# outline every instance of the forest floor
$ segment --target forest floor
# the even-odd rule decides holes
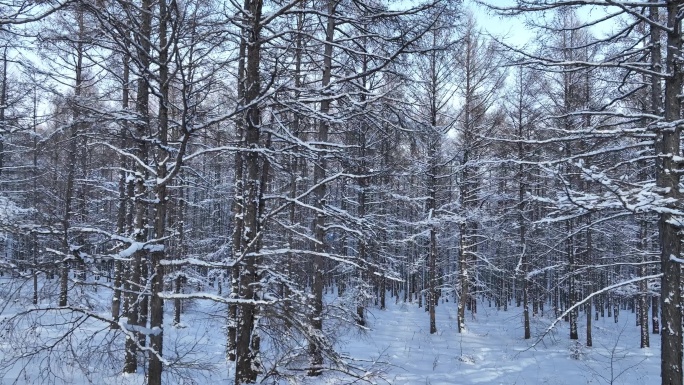
[[[635,314],[623,310],[617,323],[606,317],[593,322],[593,348],[585,347],[584,315],[580,314],[580,341],[569,341],[568,324],[562,321],[541,341],[536,340],[550,325],[550,316],[532,318],[532,340],[523,340],[522,309],[511,305],[508,311],[499,311],[481,302],[476,316],[467,313],[466,332],[458,334],[456,320],[456,303],[442,302],[437,308],[437,334],[429,335],[429,315],[415,303],[395,303],[388,298],[388,309],[368,308],[368,329],[341,328],[336,344],[341,354],[358,360],[360,367],[375,362],[367,371],[374,374],[372,383],[401,385],[534,384],[574,385],[587,384],[659,384],[660,336],[651,334],[651,348],[639,349],[639,327],[635,326]],[[5,367],[0,374],[0,384],[144,384],[144,374],[122,376],[119,370],[121,350],[116,350],[114,360],[109,360],[100,346],[108,342],[120,345],[120,336],[114,339],[110,330],[94,320],[84,320],[66,347],[52,349],[47,360],[44,352],[25,360],[20,360],[12,367]],[[171,326],[171,305],[166,308],[165,357],[172,361],[178,359],[190,365],[175,369],[175,376],[169,377],[168,385],[232,384],[232,369],[225,361],[225,309],[217,305],[197,302],[188,305],[181,327]],[[53,320],[42,319],[43,327],[35,328],[35,324],[18,335],[26,345],[38,346],[59,337],[60,333],[46,326],[72,322],[69,315],[56,313]],[[316,378],[299,377],[298,384],[347,384],[353,382],[347,377],[332,373]],[[14,354],[24,354],[0,340],[0,362]],[[92,373],[106,366],[111,375],[96,378]],[[265,384],[286,384],[268,379]],[[72,362],[72,357],[79,357],[80,362]],[[82,374],[84,370],[93,372],[88,376]],[[8,307],[2,316],[8,316]],[[35,317],[25,320],[35,322]]]
[[[651,335],[651,348],[639,349],[639,327],[635,326],[635,315],[623,309],[617,323],[606,317],[592,322],[593,348],[586,347],[585,319],[580,320],[580,338],[577,342],[569,340],[569,327],[567,322],[561,322],[540,342],[533,336],[539,336],[550,326],[551,318],[534,317],[531,322],[533,339],[523,340],[522,309],[514,306],[503,312],[480,303],[477,316],[467,315],[467,332],[458,334],[456,305],[452,302],[440,304],[436,309],[437,333],[430,336],[428,314],[414,303],[389,303],[387,310],[369,310],[370,330],[355,337],[351,336],[341,348],[352,356],[376,359],[390,363],[382,376],[389,384],[424,384],[434,385],[477,384],[552,384],[556,385],[603,384],[659,384],[660,346],[660,335]]]

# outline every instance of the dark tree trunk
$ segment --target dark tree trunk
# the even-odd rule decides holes
[[[323,181],[326,177],[326,157],[325,153],[319,153],[317,161],[314,167],[314,183],[315,187],[313,193],[314,205],[317,210],[313,225],[313,231],[315,239],[314,250],[317,254],[313,256],[312,276],[312,288],[313,294],[311,324],[315,333],[322,333],[323,290],[324,280],[323,274],[324,262],[322,255],[325,251],[325,225],[326,217],[324,213],[327,204],[325,198],[327,186]],[[325,40],[323,56],[323,73],[320,86],[324,89],[330,84],[332,76],[332,65],[333,45],[336,21],[334,17],[337,1],[330,0],[327,5],[327,19]],[[317,139],[319,143],[328,143],[330,124],[325,118],[330,113],[331,101],[328,97],[320,101],[320,108],[321,118]],[[319,344],[313,339],[309,346],[309,351],[311,363],[308,375],[317,376],[322,373],[323,356]]]
[[[140,298],[139,294],[147,282],[147,262],[144,257],[144,251],[136,251],[133,256],[133,260],[130,265],[129,279],[131,289],[128,295],[128,324],[146,327],[147,313],[147,298]],[[149,91],[146,79],[140,78],[137,81],[136,112],[139,116],[136,125],[137,146],[135,155],[145,163],[148,159],[148,148],[147,143],[144,139],[148,133],[149,127]],[[143,0],[140,8],[146,11],[141,13],[140,30],[134,32],[140,36],[140,43],[136,50],[138,69],[144,72],[148,71],[150,64],[149,56],[151,47],[150,41],[152,18],[152,0]],[[147,219],[148,215],[147,204],[144,199],[135,199],[134,209],[135,217],[133,224],[136,242],[147,242]],[[137,344],[145,344],[145,337],[137,332],[130,332],[132,328],[128,328],[129,332],[136,336],[129,336],[126,341],[124,373],[133,373],[137,372]],[[146,168],[136,163],[136,174],[134,192],[136,197],[144,197],[147,193],[146,183],[148,175]]]
[[[166,0],[160,0],[159,5],[159,84],[159,99],[158,116],[159,126],[157,135],[162,148],[161,153],[157,158],[156,172],[158,181],[155,187],[154,238],[160,240],[155,242],[155,248],[150,254],[152,274],[150,288],[150,328],[152,332],[149,337],[150,343],[148,377],[148,385],[162,385],[162,379],[163,365],[162,361],[163,349],[164,327],[163,323],[164,315],[164,301],[161,295],[164,289],[164,281],[165,269],[162,263],[166,255],[164,237],[166,233],[168,197],[166,183],[169,172],[167,161],[174,158],[167,151],[169,131],[169,58],[169,47],[167,33],[167,25],[171,16],[166,4]],[[173,168],[179,168],[178,163]]]
[[[672,213],[662,212],[658,221],[661,250],[661,306],[664,329],[661,334],[661,375],[662,385],[682,385],[682,352],[684,348],[682,339],[681,282],[681,241],[680,228],[674,223]],[[678,122],[681,118],[681,97],[684,71],[681,67],[680,58],[682,52],[681,11],[684,1],[677,0],[667,2],[667,27],[671,30],[667,34],[667,53],[665,73],[671,74],[665,80],[665,92],[664,109],[666,122]],[[673,155],[681,156],[680,147],[681,124],[677,124],[673,128],[660,131],[656,140],[656,150],[658,162],[656,172],[656,185],[664,191],[665,197],[680,201],[679,186],[680,176],[678,164],[672,159]],[[653,13],[658,8],[651,7]],[[659,36],[651,38],[659,41]],[[653,28],[653,33],[657,30]]]
[[[242,196],[242,234],[240,238],[241,243],[235,258],[240,261],[238,298],[245,300],[254,300],[256,295],[257,270],[259,262],[257,256],[247,256],[248,252],[258,252],[258,237],[260,236],[259,213],[261,182],[259,155],[255,150],[241,153],[244,170],[246,176]],[[261,27],[260,23],[263,3],[261,0],[245,0],[245,8],[247,29],[244,33],[247,37],[244,84],[244,105],[248,107],[244,114],[244,148],[249,149],[258,149],[260,137],[261,110],[259,104],[255,102],[261,93],[260,77],[261,43]],[[256,334],[257,309],[255,305],[248,303],[238,305],[239,314],[236,331],[236,347],[235,351],[236,365],[235,384],[255,383],[259,372],[258,352],[260,347],[259,338]]]
[[[120,157],[121,170],[119,176],[119,196],[117,218],[117,234],[124,235],[127,229],[127,210],[129,203],[129,199],[127,185],[126,158],[122,154]],[[122,292],[121,288],[123,280],[123,262],[117,259],[114,263],[114,291],[112,299],[112,318],[115,322],[111,326],[114,330],[119,328],[118,322],[121,311],[121,304]],[[124,55],[123,62],[122,91],[122,108],[126,111],[129,107],[129,77],[130,75],[128,55]],[[128,143],[126,137],[128,128],[124,122],[119,132],[121,148],[126,148]]]

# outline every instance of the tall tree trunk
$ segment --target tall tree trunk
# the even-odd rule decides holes
[[[121,170],[119,176],[119,181],[118,190],[119,196],[117,218],[117,234],[121,235],[125,234],[127,228],[126,224],[128,201],[129,199],[127,186],[128,172],[126,171],[126,159],[124,155],[120,155],[120,160]],[[121,309],[123,270],[123,262],[117,259],[114,263],[114,291],[112,299],[111,310],[112,318],[115,322],[111,324],[112,329],[119,329],[118,321],[120,316]],[[128,110],[129,106],[129,80],[130,72],[128,55],[124,55],[123,62],[122,91],[122,110]],[[126,138],[128,128],[124,122],[119,132],[121,149],[126,149],[128,142]]]
[[[650,32],[650,44],[651,48],[650,63],[652,69],[658,72],[662,71],[661,33],[657,28],[651,27]],[[663,106],[661,78],[652,74],[650,81],[650,112],[655,115],[659,115]],[[660,313],[659,308],[660,303],[659,297],[654,295],[651,302],[652,316],[652,330],[653,334],[660,334]],[[660,23],[659,8],[655,6],[649,8],[649,18],[656,22]],[[656,161],[656,172],[661,172],[658,161]],[[657,141],[655,150],[656,154],[660,151]],[[659,0],[650,0],[651,2],[655,3]]]
[[[441,141],[441,134],[437,126],[438,104],[438,90],[439,82],[437,68],[437,51],[431,51],[430,73],[431,96],[430,103],[430,124],[428,136],[428,161],[429,167],[427,175],[428,198],[426,204],[429,233],[428,260],[428,288],[427,305],[429,313],[430,334],[437,333],[436,320],[436,311],[437,295],[436,291],[437,271],[437,231],[436,227],[437,213],[437,205],[438,157],[439,146]],[[432,45],[437,46],[436,37],[437,33],[433,31],[432,38]]]
[[[232,204],[233,223],[232,246],[234,259],[237,260],[242,248],[242,238],[244,230],[244,211],[245,207],[244,192],[244,173],[243,158],[244,154],[237,152],[235,156],[234,175],[234,198]],[[246,106],[245,95],[245,86],[246,80],[245,75],[247,44],[245,36],[249,33],[249,29],[244,29],[241,35],[238,62],[237,92],[238,102]],[[228,310],[227,357],[228,361],[236,361],[237,328],[238,318],[238,304],[230,304]],[[240,264],[236,263],[231,268],[231,288],[230,299],[239,299],[240,285]],[[236,120],[236,138],[239,147],[245,147],[244,132],[245,117]],[[250,0],[245,0],[243,6],[246,11],[250,8]]]
[[[649,308],[648,293],[648,282],[645,280],[641,280],[639,284],[638,306],[639,310],[637,318],[640,328],[640,348],[646,348],[650,346],[650,341],[648,317]],[[638,245],[643,256],[640,262],[645,263],[648,259],[644,256],[647,252],[648,246],[647,236],[648,238],[648,229],[646,220],[640,223],[640,231]],[[647,265],[644,264],[638,267],[638,273],[641,278],[647,275]]]
[[[575,235],[569,235],[566,244],[566,251],[568,262],[568,281],[567,306],[568,308],[574,306],[577,300],[577,293],[575,273],[576,266],[575,265],[576,261],[575,248]],[[570,340],[578,340],[578,328],[577,324],[578,314],[578,310],[575,308],[569,312]],[[567,220],[566,229],[567,234],[573,234],[574,230],[573,219]]]
[[[66,185],[64,214],[62,222],[63,229],[62,244],[64,255],[61,266],[60,285],[59,306],[67,306],[68,298],[68,286],[70,267],[70,261],[77,251],[71,249],[68,232],[73,215],[73,200],[75,193],[75,181],[77,145],[81,115],[78,105],[81,101],[79,99],[82,94],[83,49],[84,28],[83,19],[83,11],[80,7],[77,11],[77,21],[79,30],[78,41],[76,45],[75,72],[74,105],[72,106],[73,114],[73,120],[68,132],[67,175]]]
[[[428,152],[429,161],[428,182],[427,219],[429,226],[428,269],[428,290],[426,300],[426,305],[429,315],[430,334],[437,333],[436,320],[436,314],[437,292],[436,288],[437,278],[437,251],[436,206],[436,198],[438,173],[437,160],[437,147],[439,144],[439,134],[435,132],[430,132],[430,142]],[[436,111],[433,111],[431,130],[436,130]]]
[[[33,96],[33,153],[32,183],[33,191],[37,193],[38,167],[38,157],[37,110],[37,85],[34,85]],[[38,290],[38,239],[36,234],[32,233],[31,238],[33,266],[32,270],[33,280],[33,304],[37,305],[39,301]],[[33,208],[37,207],[37,194],[33,194]],[[4,102],[0,100],[0,102],[4,107]]]
[[[163,342],[164,330],[163,325],[164,301],[161,295],[164,288],[164,267],[162,263],[166,253],[163,238],[166,232],[167,211],[168,197],[166,183],[169,167],[168,160],[174,158],[167,151],[169,131],[169,63],[169,47],[167,33],[168,23],[172,10],[167,9],[166,0],[159,0],[159,80],[158,139],[162,149],[157,161],[156,170],[158,183],[155,187],[154,228],[154,238],[158,240],[150,254],[152,274],[150,288],[150,325],[151,333],[149,337],[150,343],[148,377],[148,385],[161,385],[163,368],[161,357],[163,353]],[[179,164],[175,164],[173,168],[178,168]]]
[[[179,190],[178,203],[177,208],[178,210],[176,214],[178,226],[177,230],[179,235],[178,240],[178,246],[177,255],[181,258],[187,255],[187,251],[185,239],[185,230],[186,188],[182,186]],[[183,300],[177,297],[174,301],[174,319],[173,324],[178,326],[181,322],[181,315],[183,307]],[[180,295],[183,291],[182,289],[187,277],[183,274],[178,274],[175,279],[175,293]],[[217,295],[222,295],[222,286],[223,271],[216,279],[218,284]]]
[[[356,313],[357,317],[356,321],[359,326],[366,326],[365,312],[367,297],[364,284],[371,276],[366,270],[370,263],[368,249],[368,244],[369,240],[366,236],[362,236],[359,240],[358,251],[358,257],[361,268],[359,272],[359,279],[362,283],[359,288],[358,295],[356,301]],[[369,177],[362,177],[358,179],[358,191],[357,195],[358,203],[357,216],[363,221],[366,217],[368,208],[367,193],[369,186]],[[360,163],[358,171],[359,176],[368,174],[366,159],[366,132],[368,127],[365,122],[360,124],[357,137],[357,144],[359,147],[359,157]],[[363,74],[367,71],[368,59],[366,53],[367,41],[365,37],[361,39],[360,49],[363,50],[361,70]],[[362,93],[360,99],[360,104],[364,105],[366,101],[366,94]],[[365,75],[361,78],[363,90],[365,89],[367,80]]]
[[[323,181],[326,177],[326,153],[319,152],[316,164],[314,166],[314,183],[315,187],[313,193],[314,205],[317,211],[314,215],[313,231],[315,240],[312,273],[312,286],[313,296],[312,303],[311,324],[315,333],[323,333],[322,310],[323,312],[324,260],[322,255],[325,251],[325,217],[326,203],[325,199],[327,187]],[[325,89],[330,83],[332,76],[332,60],[335,23],[334,17],[337,0],[328,0],[327,7],[327,16],[326,33],[323,56],[323,73],[321,81],[321,88]],[[330,124],[326,117],[330,113],[331,100],[325,96],[320,103],[320,112],[321,118],[317,139],[323,146],[328,140]],[[309,345],[309,351],[311,363],[308,375],[316,376],[322,373],[323,356],[317,341],[312,340]]]
[[[526,201],[525,197],[527,186],[525,182],[525,166],[522,162],[526,155],[525,147],[523,140],[528,138],[524,138],[523,103],[523,97],[524,83],[523,70],[520,70],[519,83],[519,97],[517,109],[518,114],[517,118],[518,132],[518,159],[520,163],[518,166],[518,218],[520,250],[521,250],[520,263],[523,288],[523,304],[524,338],[531,339],[529,304],[529,295],[530,285],[528,276],[529,268],[526,232],[527,230],[525,217]]]
[[[295,61],[294,78],[295,88],[294,95],[295,99],[300,98],[303,74],[302,72],[304,15],[300,13],[297,17],[297,34],[295,38]],[[306,166],[299,168],[300,156],[293,152],[289,159],[290,175],[290,186],[289,196],[293,201],[297,196],[299,185],[300,173],[306,173]],[[284,313],[285,322],[288,329],[291,325],[292,307],[293,303],[290,298],[292,294],[288,285],[283,283]],[[300,140],[302,116],[299,112],[293,111],[292,134],[296,140]],[[296,258],[295,253],[288,251],[285,269],[285,274],[289,277],[295,277],[295,271],[293,263]],[[289,209],[289,224],[294,225],[297,220],[297,209],[296,205],[292,204]],[[296,249],[294,232],[289,230],[287,239],[289,248]],[[343,291],[343,283],[338,282],[338,291]],[[346,247],[346,242],[342,240],[343,247]]]
[[[368,274],[365,274],[363,268],[368,261],[367,244],[367,239],[364,237],[359,240],[358,250],[358,254],[360,265],[362,268],[359,272],[359,279],[362,284],[358,287],[358,296],[356,300],[356,321],[359,326],[366,326],[365,311],[366,293],[363,285],[366,281]],[[357,213],[360,219],[366,217],[366,194],[367,182],[365,178],[359,178],[358,205]]]
[[[243,193],[243,225],[240,248],[237,257],[241,260],[238,298],[249,301],[255,299],[257,277],[258,257],[246,254],[258,252],[259,223],[260,169],[258,151],[242,152],[242,161],[246,177]],[[256,102],[261,91],[260,85],[261,31],[260,22],[263,4],[261,0],[244,1],[246,6],[245,12],[248,29],[245,33],[248,38],[245,67],[245,92],[244,105],[248,106],[244,116],[244,145],[246,149],[253,150],[259,148],[261,116],[260,106]],[[256,306],[249,303],[239,304],[239,313],[236,335],[236,365],[235,384],[255,383],[259,372],[258,354],[259,342],[255,334],[256,320]]]
[[[593,241],[591,223],[592,221],[590,213],[586,215],[586,224],[585,235],[586,249],[584,255],[584,265],[588,266],[593,263]],[[590,347],[593,346],[592,331],[592,300],[590,300],[585,304],[586,318],[587,321],[586,326],[586,346]],[[588,282],[584,284],[590,288],[590,292],[594,292],[594,285],[591,281],[591,274],[588,278]],[[588,182],[587,184],[587,192],[588,190]]]
[[[470,294],[470,260],[472,249],[472,242],[470,229],[472,220],[468,216],[469,212],[464,212],[465,217],[459,225],[459,276],[460,294],[457,314],[458,332],[461,333],[465,330],[465,312]],[[473,134],[471,131],[471,106],[472,92],[470,71],[471,63],[471,40],[469,36],[466,40],[466,84],[464,114],[464,141],[467,147]],[[459,196],[461,207],[467,210],[473,203],[473,193],[470,189],[470,167],[469,162],[470,148],[465,148],[463,152],[460,192]]]
[[[459,301],[457,307],[457,314],[458,332],[461,333],[465,331],[465,311],[468,292],[468,278],[467,247],[466,223],[462,223],[460,226],[460,231],[459,266],[459,287],[460,285]]]
[[[654,295],[651,300],[651,304],[652,334],[660,334],[660,313],[659,309],[660,301],[659,297]]]
[[[674,223],[673,215],[666,211],[661,213],[658,224],[661,249],[661,306],[664,329],[661,334],[661,375],[662,385],[682,385],[682,352],[684,348],[682,339],[681,282],[681,241],[680,228]],[[678,122],[681,118],[681,105],[680,98],[684,76],[684,70],[681,66],[682,40],[680,12],[684,1],[678,0],[667,2],[667,26],[670,31],[667,35],[667,52],[665,73],[670,74],[665,80],[664,118],[666,122]],[[681,123],[677,123],[674,127],[661,130],[656,141],[656,151],[658,162],[656,172],[656,183],[666,197],[677,201],[681,199],[679,191],[680,174],[678,164],[673,160],[673,156],[681,156],[680,149]],[[652,34],[657,33],[653,40],[660,39],[656,28],[652,28]],[[657,7],[651,7],[651,12],[657,12]]]
[[[147,283],[147,262],[144,257],[145,251],[141,250],[134,253],[130,267],[129,278],[131,282],[128,303],[128,325],[147,327],[147,298],[141,298],[140,293]],[[136,111],[137,115],[136,127],[136,156],[143,162],[148,163],[148,143],[145,139],[149,133],[150,118],[149,113],[149,91],[147,80],[142,76],[137,79]],[[136,174],[134,188],[135,199],[134,210],[135,214],[133,223],[134,241],[142,243],[147,241],[148,205],[144,198],[147,194],[147,188],[146,183],[149,177],[147,169],[140,164],[136,164]],[[139,43],[136,50],[137,62],[140,71],[147,76],[150,66],[151,34],[153,9],[151,0],[141,0],[140,29],[134,32],[139,36]],[[131,333],[135,334],[135,338],[129,336],[126,341],[126,352],[124,368],[124,373],[135,373],[137,369],[137,344],[145,344],[145,336],[136,332],[130,332],[135,329],[130,327],[126,329]]]
[[[5,137],[7,133],[7,126],[5,113],[7,105],[7,66],[8,62],[7,55],[7,45],[3,46],[2,65],[2,85],[0,89],[0,175],[1,177],[4,170],[4,159],[5,153],[4,149]]]

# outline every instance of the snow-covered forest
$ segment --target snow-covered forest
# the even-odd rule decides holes
[[[93,0],[0,0],[0,384],[441,384],[682,384],[684,197],[681,192],[684,64],[684,0]]]

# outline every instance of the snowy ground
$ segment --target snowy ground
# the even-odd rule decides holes
[[[368,308],[369,330],[346,329],[336,343],[343,355],[359,359],[359,366],[377,362],[371,369],[379,374],[371,379],[378,384],[436,385],[471,384],[552,384],[556,385],[601,384],[659,384],[660,336],[651,334],[651,349],[639,349],[639,328],[635,326],[635,317],[628,311],[621,311],[619,323],[614,323],[612,318],[603,318],[593,322],[594,348],[584,347],[584,315],[581,319],[579,344],[568,340],[568,323],[561,322],[557,329],[534,347],[530,347],[550,323],[550,318],[533,318],[533,340],[523,340],[521,309],[514,306],[505,312],[481,305],[475,318],[468,313],[466,333],[458,334],[456,326],[456,305],[452,302],[440,304],[437,309],[437,334],[429,335],[428,314],[414,303],[405,304],[388,301],[388,309]],[[124,376],[120,375],[121,337],[96,320],[89,319],[80,324],[72,338],[50,352],[49,360],[44,352],[0,372],[0,384],[50,383],[55,384],[123,384],[138,385],[144,383],[144,374]],[[171,326],[171,303],[167,304],[165,347],[165,358],[183,363],[174,373],[169,370],[166,385],[232,384],[232,369],[225,361],[225,307],[197,301],[188,304],[181,327]],[[75,320],[73,315],[56,313],[49,315],[41,314],[41,322],[33,317],[26,318],[24,330],[18,330],[19,342],[36,345],[60,336],[53,328]],[[329,374],[318,378],[300,378],[296,383],[309,384],[350,384],[349,378]],[[0,344],[0,362],[9,355],[24,354],[11,347],[4,334]],[[94,310],[106,314],[106,297],[94,295]],[[97,347],[104,342],[111,346],[99,352]],[[11,315],[9,306],[4,308],[3,316]],[[17,308],[27,308],[31,305],[16,303]],[[78,363],[69,362],[73,356],[80,357]],[[266,384],[286,384],[267,379]],[[91,372],[90,379],[81,373]]]
[[[639,331],[633,314],[623,311],[617,324],[610,318],[601,318],[593,323],[593,348],[584,347],[585,336],[581,328],[579,346],[569,341],[567,323],[560,323],[558,329],[533,348],[527,349],[536,339],[524,341],[521,309],[514,307],[505,312],[481,306],[475,318],[468,316],[466,333],[457,333],[455,304],[449,303],[440,304],[437,308],[437,334],[429,335],[428,314],[414,304],[391,303],[386,311],[372,310],[370,316],[372,331],[351,338],[342,348],[351,354],[371,358],[381,355],[381,360],[390,363],[383,377],[390,384],[429,384],[433,385],[462,384],[553,384],[557,385],[600,384],[659,384],[660,339],[658,335],[651,335],[651,349],[639,349]],[[548,319],[532,319],[533,335],[540,335],[550,323]],[[572,359],[573,351],[579,351],[579,359]]]

